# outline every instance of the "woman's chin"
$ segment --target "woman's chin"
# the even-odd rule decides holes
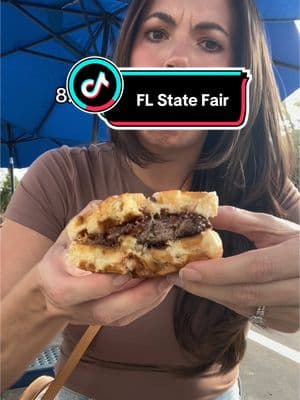
[[[155,131],[146,131],[142,132],[140,138],[145,145],[152,146],[157,146],[161,148],[161,149],[173,147],[178,147],[183,148],[187,146],[196,145],[199,143],[199,132],[191,131],[165,130],[161,131],[157,130]]]
[[[144,141],[145,144],[152,147],[153,146],[163,149],[175,147],[182,147],[182,141],[178,134],[178,132],[157,132],[152,134],[150,138],[147,137]]]

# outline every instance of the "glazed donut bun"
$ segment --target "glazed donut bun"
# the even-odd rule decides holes
[[[155,193],[151,198],[146,198],[142,193],[126,193],[116,196],[109,197],[103,201],[93,203],[91,208],[84,213],[73,218],[67,226],[67,232],[71,241],[67,254],[70,261],[76,267],[93,272],[104,273],[130,274],[134,277],[139,277],[143,278],[161,276],[177,271],[191,261],[220,258],[223,252],[222,242],[217,232],[213,231],[212,227],[208,219],[217,215],[218,205],[218,198],[215,192],[184,192],[176,190]]]

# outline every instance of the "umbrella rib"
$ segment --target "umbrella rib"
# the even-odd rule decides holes
[[[97,47],[93,34],[90,23],[88,17],[87,13],[82,0],[79,0],[80,7],[81,7],[84,18],[86,22],[87,27],[93,47],[96,55],[98,51],[97,48]],[[86,52],[85,56],[87,54]]]
[[[16,142],[20,142],[24,140],[23,138],[27,138],[30,137],[31,139],[32,135],[33,134],[29,134],[26,132],[17,137],[15,137],[14,141]]]
[[[48,41],[52,40],[53,38],[52,36],[48,36],[47,38],[39,40],[35,42],[24,48],[20,48],[1,54],[1,57],[5,57],[16,53],[24,49],[26,50],[27,48],[30,49],[30,48],[40,44],[45,43]],[[84,23],[83,25],[79,25],[63,32],[63,35],[74,32],[74,31],[79,30],[85,27],[86,26]],[[103,19],[103,17],[102,17],[98,20],[100,21],[95,21],[89,22],[92,24],[96,23],[100,23]]]
[[[127,10],[128,6],[128,4],[116,10],[113,14],[115,17],[118,17],[119,15],[120,14]]]
[[[92,42],[91,37],[90,39],[85,50],[85,53],[88,54],[88,51],[89,53],[91,46],[92,48]],[[102,28],[103,24],[99,24],[99,26],[96,31],[94,35],[94,38],[97,38]]]
[[[20,12],[27,16],[27,17],[33,21],[45,31],[48,33],[59,42],[61,42],[70,52],[75,54],[78,58],[82,56],[79,51],[67,42],[67,41],[60,37],[61,34],[55,33],[40,21],[20,6],[13,1],[11,0],[11,4],[16,8],[20,10]]]
[[[1,142],[5,143],[6,144],[12,142],[18,142],[22,141],[22,138],[27,136],[28,137],[28,133],[26,132],[17,137],[12,135],[12,129],[13,125],[6,121],[5,120],[6,127],[7,125],[8,136],[8,140],[6,140],[1,137]],[[33,137],[31,136],[33,135],[29,136],[29,137]]]
[[[26,53],[27,53],[41,57],[45,58],[49,58],[49,59],[65,63],[72,64],[74,63],[74,60],[70,60],[62,58],[56,56],[50,55],[43,53],[28,49],[22,49],[19,51]]]
[[[34,8],[37,9],[44,9],[50,11],[57,12],[57,11],[61,12],[62,11],[65,13],[79,15],[81,15],[81,11],[64,8],[39,4],[23,1],[19,1],[19,3],[17,4],[21,5]],[[99,19],[99,14],[90,12],[86,12],[89,17],[98,17]]]
[[[110,29],[110,35],[112,46],[112,56],[115,52],[115,50],[117,39],[115,35],[113,30],[113,26],[111,24]]]
[[[300,70],[300,66],[298,66],[291,64],[286,63],[273,59],[273,63],[276,65],[280,67],[284,67],[289,69],[294,70],[299,72]]]
[[[120,18],[116,17],[115,19],[114,17],[114,22],[117,28],[120,29],[122,24],[122,20]]]
[[[63,146],[63,142],[56,140],[58,139],[52,138],[46,138],[49,139],[51,141],[53,141],[56,145],[60,147],[61,146]]]
[[[102,12],[100,13],[107,14],[106,10],[102,7],[102,5],[97,2],[99,1],[93,0],[92,0],[96,7],[100,9],[99,10]]]
[[[109,25],[105,19],[104,24],[102,45],[101,54],[102,56],[106,56],[107,55],[107,51],[109,36]]]
[[[31,136],[33,137],[23,139],[18,141],[18,144],[25,143],[29,142],[44,139],[40,137]]]
[[[275,23],[279,23],[294,22],[300,18],[297,16],[294,17],[284,18],[263,18],[264,23],[265,22],[272,23],[274,22]]]
[[[50,115],[50,114],[54,108],[56,103],[54,102],[56,101],[53,101],[50,106],[48,110],[40,123],[36,130],[37,132],[41,132],[40,131]]]

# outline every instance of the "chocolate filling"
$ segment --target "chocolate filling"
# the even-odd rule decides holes
[[[79,241],[86,244],[95,245],[99,244],[105,246],[114,247],[118,245],[118,240],[121,235],[130,235],[137,238],[139,244],[142,244],[148,247],[155,247],[160,248],[165,247],[167,241],[192,236],[200,233],[211,227],[210,222],[203,216],[193,213],[187,212],[175,214],[169,214],[165,211],[163,209],[160,215],[155,215],[152,219],[150,215],[145,215],[141,218],[136,219],[118,226],[110,226],[104,234],[91,235],[84,231],[80,233]]]

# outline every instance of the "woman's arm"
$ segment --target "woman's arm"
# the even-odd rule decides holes
[[[1,324],[2,328],[1,337],[1,390],[7,388],[13,384],[27,367],[43,350],[49,343],[67,324],[67,318],[59,313],[51,312],[47,308],[44,296],[41,292],[38,281],[38,274],[37,267],[34,267],[18,282],[4,299],[1,308]]]
[[[52,245],[54,242],[37,232],[11,220],[5,219],[3,226],[0,230],[1,256],[0,283],[1,281],[1,298],[3,299],[12,289],[38,262]]]
[[[28,261],[37,243],[30,243],[24,235],[4,235],[5,246],[1,246],[1,250],[5,253],[3,280],[12,273],[11,282],[16,283],[7,292],[2,302],[1,318],[2,328],[1,342],[2,382],[2,390],[8,387],[19,377],[26,367],[63,328],[67,324],[119,326],[126,325],[148,312],[160,304],[166,296],[172,286],[166,279],[148,279],[144,281],[114,274],[95,274],[75,268],[66,261],[66,252],[69,242],[66,232],[64,230],[58,239],[35,265],[30,267]],[[18,258],[18,263],[11,263],[12,258],[16,261],[15,255],[7,252],[4,247],[12,248],[13,242],[17,253],[17,243],[22,243],[23,248],[29,247],[27,252]],[[26,273],[22,263],[23,258],[28,270]],[[19,277],[23,267],[23,278]]]
[[[46,308],[45,299],[38,286],[37,265],[53,243],[50,239],[22,225],[8,219],[6,219],[0,231],[1,239],[1,296],[2,300],[1,310],[1,385],[3,389],[14,383],[26,368],[43,350],[49,343],[66,325],[66,319],[49,312]]]

